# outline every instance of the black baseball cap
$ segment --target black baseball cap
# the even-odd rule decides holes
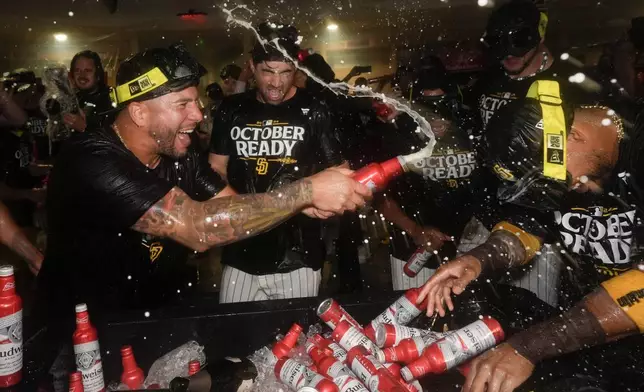
[[[537,46],[541,40],[545,35],[547,24],[547,16],[539,11],[536,5],[531,0],[512,0],[493,11],[488,20],[487,28],[483,37],[482,41],[488,48],[491,54],[498,59],[502,59],[508,56],[521,57]]]
[[[111,96],[114,106],[121,109],[130,102],[149,100],[173,92],[180,91],[189,87],[198,85],[200,77],[207,72],[187,50],[184,44],[178,43],[166,48],[155,48],[142,51],[125,60],[120,64],[116,78],[116,88],[112,89]]]
[[[221,80],[225,80],[230,77],[236,80],[238,80],[242,71],[241,67],[238,66],[234,64],[229,64],[222,68],[222,69],[220,73]]]

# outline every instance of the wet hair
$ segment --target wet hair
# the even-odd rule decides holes
[[[90,59],[94,62],[96,79],[98,84],[105,84],[105,79],[104,70],[100,56],[95,51],[86,50],[78,53],[73,56],[70,66],[70,71],[73,75],[75,65],[79,58],[85,58]]]
[[[289,57],[293,59],[297,59],[297,55],[300,49],[296,42],[298,39],[298,30],[293,26],[264,22],[257,27],[257,31],[262,39],[269,42],[262,45],[262,42],[257,42],[251,52],[252,59],[254,64],[258,64],[267,61],[290,61],[286,57],[275,45],[275,39],[280,47],[285,50]]]

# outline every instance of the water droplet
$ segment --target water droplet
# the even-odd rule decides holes
[[[150,312],[148,311],[147,310],[144,314],[145,317],[148,318],[150,317]]]

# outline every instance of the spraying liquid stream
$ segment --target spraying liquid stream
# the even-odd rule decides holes
[[[373,92],[371,88],[367,86],[351,86],[347,83],[343,82],[339,82],[327,83],[317,77],[307,69],[299,65],[297,61],[292,58],[284,48],[279,45],[279,38],[269,41],[261,37],[257,30],[247,21],[239,19],[233,16],[233,12],[238,9],[244,9],[252,15],[255,13],[245,5],[239,5],[229,10],[221,6],[222,10],[227,16],[227,23],[231,24],[235,24],[253,32],[259,43],[263,46],[267,44],[271,44],[281,52],[284,57],[293,62],[297,68],[303,72],[310,78],[321,85],[326,87],[337,96],[343,96],[348,98],[359,97],[378,99],[394,108],[399,112],[407,113],[418,125],[415,133],[423,133],[429,140],[427,146],[411,154],[399,157],[405,171],[411,171],[415,164],[431,156],[435,145],[435,138],[430,125],[425,118],[408,106],[395,99],[380,93]],[[353,91],[353,96],[349,95],[349,91]]]

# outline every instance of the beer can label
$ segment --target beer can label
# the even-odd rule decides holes
[[[11,375],[22,369],[23,362],[22,341],[22,309],[17,312],[0,318],[0,376],[6,376]]]
[[[421,248],[414,253],[410,259],[407,264],[408,269],[413,272],[417,274],[425,265],[433,253],[428,252],[424,249]]]
[[[445,335],[438,333],[429,331],[425,331],[427,333],[418,337],[414,337],[413,340],[416,346],[418,354],[421,354],[427,347],[443,338]]]
[[[305,372],[303,381],[301,386],[305,386],[315,388],[323,381],[327,379],[326,378],[319,374],[307,370],[306,372]]]
[[[460,364],[473,357],[491,348],[496,344],[496,340],[492,332],[484,322],[480,320],[456,331],[446,334],[444,339],[439,345],[441,351],[445,350],[444,355],[447,353],[446,357],[446,364],[448,369]],[[451,361],[447,361],[448,356]],[[446,348],[449,345],[451,349]]]
[[[279,377],[282,382],[288,385],[297,390],[298,389],[306,384],[305,381],[307,367],[293,360],[289,360],[285,361],[280,371]]]
[[[394,346],[399,344],[403,339],[419,337],[426,335],[427,331],[415,328],[412,328],[400,325],[394,325],[395,337],[395,341]]]
[[[328,348],[332,350],[333,352],[333,357],[342,362],[346,362],[348,354],[346,350],[344,350],[341,346],[334,342],[333,342],[328,345]]]
[[[91,342],[75,345],[74,346],[75,359],[77,369],[81,372],[82,376],[83,385],[85,392],[97,392],[105,389],[100,351],[98,341],[93,341]]]
[[[368,392],[368,390],[361,382],[354,378],[349,376],[341,376],[333,380],[335,384],[339,387],[339,392]]]
[[[380,391],[380,379],[379,375],[375,374],[377,375],[373,375],[367,380],[367,385],[370,391]]]
[[[340,339],[339,344],[346,350],[350,349],[357,346],[361,346],[365,347],[368,351],[373,353],[377,351],[377,349],[373,343],[361,332],[354,327],[350,327],[344,334]]]
[[[407,325],[422,312],[404,296],[402,296],[375,319],[370,323],[375,330],[378,324],[382,324]]]
[[[338,361],[337,361],[328,369],[327,373],[330,377],[334,378],[342,376],[352,376],[353,374],[344,364]]]
[[[359,357],[356,357],[351,364],[351,368],[353,372],[358,378],[361,381],[366,384],[368,380],[372,375],[372,374],[367,367],[363,362],[359,360]]]

